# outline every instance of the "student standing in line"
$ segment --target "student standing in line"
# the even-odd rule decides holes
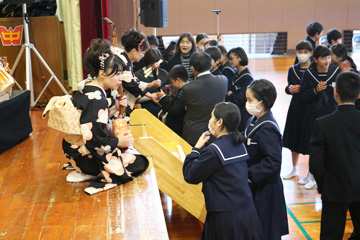
[[[296,52],[299,63],[294,65],[289,68],[288,75],[288,84],[285,89],[286,93],[292,96],[288,111],[285,127],[284,131],[283,138],[284,147],[290,149],[292,154],[292,162],[293,166],[292,170],[282,178],[288,179],[298,175],[298,168],[297,168],[299,156],[299,144],[305,110],[304,105],[300,103],[299,99],[300,83],[301,78],[303,74],[311,65],[310,58],[313,54],[313,50],[311,45],[309,41],[303,40],[298,43],[296,47]]]
[[[147,84],[145,92],[146,91],[152,94],[157,92],[157,88],[161,88],[168,83],[168,74],[166,70],[163,70],[157,62],[162,59],[162,56],[159,49],[151,48],[145,53],[144,57],[144,61],[145,67],[144,67],[136,72],[135,76],[142,82],[148,83]],[[152,100],[156,98],[150,98],[145,96],[138,100],[137,99],[137,103],[141,103],[142,108],[146,109],[156,117],[157,117],[159,112],[162,108],[157,104],[159,103]],[[152,67],[154,70],[145,78],[146,73],[144,72]]]
[[[219,50],[220,48],[221,54],[221,59],[219,68],[223,75],[227,77],[228,81],[228,92],[231,88],[232,84],[233,77],[234,79],[235,72],[234,67],[233,69],[228,59],[227,54],[228,53],[226,49],[223,45],[218,45]]]
[[[208,35],[205,33],[201,33],[196,36],[196,45],[197,51],[203,51],[205,50],[204,46],[205,42],[209,39]]]
[[[346,61],[348,61],[350,63],[350,67],[349,71],[352,71],[358,73],[356,64],[355,63],[353,59],[349,56],[345,45],[341,44],[335,44],[330,47],[331,54],[331,63],[341,68],[343,67],[343,63]]]
[[[335,81],[336,77],[342,70],[338,67],[331,64],[331,51],[326,47],[321,45],[315,48],[313,56],[314,61],[311,67],[303,73],[299,93],[301,102],[305,105],[305,112],[304,121],[299,144],[299,153],[306,155],[309,155],[309,146],[310,140],[314,127],[315,119],[334,112],[337,108],[337,104],[334,98],[333,87],[332,85]],[[316,183],[310,172],[308,172],[305,177],[299,180],[299,184],[305,184],[305,189],[310,189],[314,187]]]
[[[165,124],[180,136],[182,136],[182,132],[184,119],[186,111],[185,112],[185,107],[180,104],[179,98],[182,92],[183,86],[189,82],[189,76],[184,66],[178,64],[173,67],[169,73],[169,78],[174,88],[178,89],[178,91],[174,91],[170,96],[166,96],[162,90],[156,93],[158,99],[161,106],[162,110],[166,112],[167,114],[165,121]]]
[[[306,28],[307,35],[308,35],[305,40],[309,41],[311,44],[313,49],[315,49],[316,45],[316,42],[321,38],[323,31],[323,25],[318,22],[310,22]],[[294,65],[295,64],[296,64],[300,61],[296,57]]]
[[[246,105],[246,109],[253,117],[249,119],[247,126],[244,132],[246,140],[246,148],[250,158],[248,161],[248,179],[253,196],[255,206],[264,234],[266,240],[280,240],[281,236],[289,233],[286,207],[283,189],[283,185],[280,176],[282,157],[282,137],[277,123],[272,114],[271,109],[276,99],[277,94],[274,85],[268,80],[261,79],[252,82],[250,86],[247,88],[246,95],[247,100]]]
[[[253,81],[252,75],[247,67],[248,63],[248,58],[243,48],[239,47],[238,48],[234,48],[229,51],[228,55],[229,61],[230,59],[231,66],[237,69],[237,71],[232,80],[232,84],[231,88],[227,93],[226,99],[231,102],[235,103],[239,107],[241,115],[242,120],[239,126],[239,130],[242,132],[245,128],[247,120],[252,116],[247,112],[245,108],[246,98],[246,92],[247,88]]]
[[[194,80],[194,76],[190,65],[190,58],[192,54],[196,51],[196,46],[194,38],[191,33],[185,32],[179,38],[176,44],[175,53],[173,57],[169,59],[167,66],[167,71],[169,72],[172,68],[174,66],[178,64],[180,64],[184,66],[187,70],[190,78],[190,80]]]
[[[336,29],[330,29],[327,33],[328,47],[330,48],[335,44],[341,44],[342,42],[342,33]]]
[[[358,74],[353,72],[342,72],[337,76],[334,92],[335,99],[338,104],[338,110],[331,114],[317,119],[315,123],[314,131],[310,143],[310,171],[314,174],[322,200],[322,210],[320,239],[343,239],[347,212],[349,209],[354,228],[354,234],[348,239],[360,239],[360,236],[355,234],[360,232],[360,137],[360,129],[358,125],[360,121],[360,112],[355,109],[354,103],[360,93],[360,78]]]
[[[214,46],[210,46],[204,51],[207,53],[211,56],[211,67],[210,72],[214,75],[222,75],[224,74],[220,71],[219,67],[221,59],[221,53],[218,47]]]
[[[225,103],[223,102],[216,105],[211,114],[211,118],[208,125],[209,131],[204,132],[200,137],[190,154],[186,157],[183,167],[183,173],[185,181],[191,184],[196,184],[203,182],[202,190],[204,195],[207,213],[202,236],[202,240],[215,239],[223,240],[228,239],[238,240],[264,239],[259,220],[257,216],[248,182],[247,164],[246,161],[249,157],[244,146],[244,137],[238,130],[238,125],[240,121],[240,113],[238,107],[232,103]],[[204,147],[210,138],[210,134],[216,137],[215,141],[207,147]]]

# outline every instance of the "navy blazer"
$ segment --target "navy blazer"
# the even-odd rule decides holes
[[[310,170],[316,180],[318,187],[318,192],[322,194],[322,200],[334,202],[350,203],[353,202],[360,202],[360,128],[358,124],[360,121],[360,111],[356,110],[355,105],[339,105],[337,111],[329,115],[323,117],[316,120],[313,134],[310,143]]]

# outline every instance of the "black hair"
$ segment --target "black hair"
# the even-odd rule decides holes
[[[221,53],[220,49],[216,46],[212,46],[208,47],[205,51],[207,53],[208,53],[215,62],[219,59],[221,59]]]
[[[210,70],[211,66],[211,57],[208,53],[204,52],[195,52],[191,55],[190,60],[190,66],[194,67],[194,68],[197,72],[201,73],[205,71]]]
[[[357,70],[357,67],[353,59],[349,56],[348,55],[346,47],[344,44],[335,44],[331,46],[331,52],[338,57],[342,57],[342,62],[347,60],[348,61],[350,62],[351,66],[354,70]]]
[[[320,57],[324,57],[331,56],[331,53],[328,47],[321,45],[320,45],[316,47],[313,53],[313,57],[317,59]]]
[[[238,127],[240,123],[241,119],[241,115],[238,106],[233,103],[229,102],[221,102],[217,104],[216,104],[213,111],[214,115],[214,116],[217,120],[221,118],[223,122],[223,128],[225,127],[226,130],[231,133],[235,133],[234,142],[235,145],[238,145],[244,142],[245,140],[244,136],[239,132]]]
[[[336,90],[339,95],[341,101],[344,102],[355,102],[355,101],[358,97],[360,93],[360,77],[358,73],[352,72],[348,71],[350,72],[342,72],[337,76],[336,81]]]
[[[93,39],[90,44],[90,45],[84,54],[83,59],[84,64],[85,68],[88,72],[92,78],[98,77],[100,69],[106,73],[106,76],[111,76],[115,75],[118,71],[122,71],[125,67],[125,65],[118,55],[112,54],[111,49],[111,45],[109,41],[105,39]],[[104,68],[101,67],[101,61],[99,57],[105,54],[109,56],[104,60]]]
[[[157,37],[153,35],[147,35],[147,38],[149,45],[153,45],[154,46],[159,47],[159,41]]]
[[[140,30],[136,30],[133,28],[131,28],[123,34],[121,38],[121,42],[124,47],[126,52],[130,52],[133,48],[134,49],[138,51],[145,51],[149,49],[149,43],[148,43],[146,35]]]
[[[150,66],[159,61],[162,57],[161,53],[159,49],[151,48],[144,54],[144,63],[146,67]]]
[[[335,42],[339,39],[342,38],[342,34],[339,30],[335,29],[330,29],[327,33],[327,39],[329,44],[332,44],[332,40],[336,41]]]
[[[248,87],[252,92],[253,96],[259,101],[262,101],[265,110],[267,111],[271,109],[276,99],[277,95],[275,87],[269,80],[263,79],[259,79],[261,80],[256,80],[251,83]]]
[[[240,60],[239,64],[242,66],[247,66],[248,64],[248,58],[246,53],[244,49],[240,47],[236,47],[238,48],[232,48],[228,53],[227,57],[229,58],[229,57],[232,52],[235,56],[240,57],[241,60]]]
[[[178,78],[182,80],[183,82],[187,82],[189,80],[189,76],[188,72],[184,66],[180,64],[177,64],[171,69],[168,75],[169,79],[177,80],[176,79]]]
[[[201,33],[197,35],[196,38],[196,43],[197,43],[203,39],[205,38],[209,39],[208,35],[205,33]]]
[[[214,46],[218,46],[218,42],[217,41],[213,39],[211,39],[207,40],[204,44],[204,46],[207,45]]]
[[[314,37],[316,33],[320,34],[323,30],[323,25],[318,22],[313,21],[308,24],[306,28],[306,33],[307,31],[308,36],[313,37]]]
[[[226,56],[227,55],[227,51],[225,47],[223,45],[219,45],[217,46],[221,52],[221,54],[224,54],[224,52]]]
[[[189,53],[191,54],[195,52],[196,50],[196,46],[194,38],[192,34],[188,32],[186,32],[182,34],[179,38],[176,44],[175,51],[175,55],[179,55],[181,54],[180,45],[181,42],[185,37],[188,38],[192,45],[192,47]]]
[[[313,49],[311,43],[307,40],[303,40],[299,42],[298,43],[296,46],[296,51],[303,50],[313,51]]]

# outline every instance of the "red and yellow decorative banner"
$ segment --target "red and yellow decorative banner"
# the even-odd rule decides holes
[[[0,26],[0,35],[3,47],[4,46],[16,46],[21,45],[22,34],[23,32],[23,25],[19,25],[21,26],[16,26],[15,29],[12,29],[11,26],[8,30],[6,27],[2,26]]]

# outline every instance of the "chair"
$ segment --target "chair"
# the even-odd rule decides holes
[[[327,45],[328,43],[327,36],[322,36],[319,41],[320,45],[328,46]]]
[[[352,42],[353,50],[354,53],[359,52],[360,52],[360,35],[355,35],[357,36],[353,36]]]

